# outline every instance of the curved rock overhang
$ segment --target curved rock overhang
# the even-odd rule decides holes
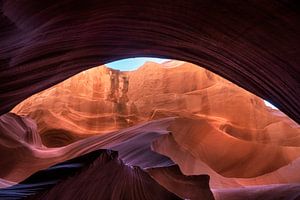
[[[46,0],[42,1],[26,0],[21,1],[13,0],[1,0],[0,5],[0,102],[0,114],[7,113],[17,104],[26,98],[59,82],[83,70],[119,59],[138,56],[154,56],[188,61],[204,67],[224,77],[251,92],[271,102],[297,122],[300,123],[300,66],[300,9],[299,2],[291,0],[234,1],[226,0],[213,1],[209,0],[155,0],[149,1],[129,0],[123,1],[113,0],[109,1],[93,0]]]

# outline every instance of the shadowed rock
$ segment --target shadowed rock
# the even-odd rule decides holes
[[[292,0],[234,1],[223,0],[213,3],[208,0],[188,0],[184,1],[164,0],[141,1],[137,0],[128,0],[121,3],[117,0],[106,1],[92,0],[83,1],[71,0],[59,0],[42,2],[38,3],[34,0],[2,0],[0,4],[0,26],[1,30],[0,39],[1,48],[0,53],[0,114],[6,113],[22,100],[63,80],[83,70],[122,58],[140,56],[153,56],[177,59],[191,62],[215,72],[259,96],[270,101],[296,121],[300,123],[299,78],[299,60],[300,27],[299,2]]]
[[[0,190],[0,199],[22,199],[27,197],[27,199],[41,199],[46,200],[59,199],[63,200],[80,199],[109,199],[122,200],[159,199],[163,200],[166,199],[181,199],[165,189],[161,186],[144,171],[138,167],[128,166],[118,159],[117,152],[106,150],[98,150],[71,160],[55,165],[45,170],[39,171],[17,185]]]

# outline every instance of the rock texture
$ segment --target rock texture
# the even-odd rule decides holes
[[[8,112],[17,104],[26,98],[55,84],[83,70],[122,58],[138,56],[151,56],[171,58],[191,62],[204,67],[230,80],[257,95],[268,100],[293,119],[300,123],[299,79],[300,73],[299,68],[300,18],[298,1],[290,0],[235,1],[222,0],[214,3],[208,0],[194,0],[180,1],[162,0],[145,1],[129,0],[122,2],[115,0],[105,2],[97,0],[78,1],[74,0],[62,0],[37,2],[33,0],[1,0],[0,5],[0,103],[1,114]]]
[[[191,116],[208,118],[218,121],[220,129],[225,133],[237,138],[247,141],[256,141],[262,143],[273,143],[285,146],[298,146],[300,139],[299,135],[300,131],[298,125],[289,119],[283,114],[266,106],[261,99],[226,80],[204,69],[189,63],[178,61],[169,61],[162,64],[147,62],[136,71],[122,72],[110,69],[104,66],[94,68],[83,72],[51,88],[32,96],[15,107],[12,111],[17,114],[28,116],[37,122],[39,133],[42,137],[43,143],[50,147],[66,145],[89,135],[103,134],[155,119],[173,116]],[[291,141],[286,139],[294,137]]]
[[[67,146],[58,148],[47,148],[43,146],[28,144],[23,137],[19,139],[20,147],[25,146],[29,147],[31,154],[27,152],[14,163],[10,163],[6,158],[1,165],[11,169],[11,173],[7,173],[3,178],[21,183],[7,188],[0,190],[0,197],[18,199],[26,197],[34,199],[47,198],[51,199],[80,197],[93,199],[99,197],[108,198],[116,193],[116,199],[129,198],[154,198],[149,193],[159,195],[156,199],[161,197],[176,198],[166,191],[167,190],[181,198],[188,199],[213,199],[208,184],[208,176],[202,174],[208,174],[211,178],[209,183],[216,199],[260,199],[269,198],[292,199],[297,197],[300,177],[298,172],[300,163],[298,158],[286,165],[269,173],[251,178],[226,178],[205,163],[208,161],[202,158],[200,153],[206,153],[208,157],[210,152],[215,152],[210,148],[205,148],[206,143],[210,140],[209,134],[203,138],[201,134],[194,134],[195,127],[191,125],[196,119],[171,117],[148,122],[104,135],[93,136],[73,143]],[[96,152],[88,154],[88,159],[78,162],[78,158],[70,162],[60,164],[49,169],[30,176],[33,173],[57,163],[94,151],[103,148],[109,148],[119,152],[119,157],[115,153],[105,152],[104,159]],[[298,147],[283,147],[279,145],[273,148],[265,147],[265,151],[269,151],[267,156],[274,155],[274,151],[284,151],[283,155],[286,159],[300,152]],[[258,159],[256,163],[249,168],[245,169],[244,174],[248,169],[251,174],[253,168],[258,169],[268,161],[257,154],[246,156],[249,160]],[[112,172],[119,175],[126,185],[121,185],[109,176],[110,184],[104,184],[100,181]],[[13,129],[6,138],[1,138],[1,144],[7,144],[4,148],[10,148],[8,141],[21,133],[21,129]],[[234,156],[247,151],[246,148],[239,151],[233,151],[223,157],[220,164],[231,162],[230,153]],[[18,122],[15,125],[27,119],[18,116],[10,113],[0,118]],[[116,189],[115,193],[103,193],[97,188],[100,196],[96,196],[94,185],[98,184],[107,186],[106,192]],[[134,189],[144,184],[149,184],[149,177],[151,185],[155,185],[155,192],[147,189],[139,190]],[[130,182],[134,187],[126,187],[127,178],[132,176],[133,181],[138,178],[139,182]],[[252,151],[257,152],[264,150],[258,148],[256,142],[252,142]],[[39,137],[33,125],[28,133]],[[176,142],[177,138],[185,134],[190,134],[190,140],[186,137]],[[85,187],[89,182],[84,181],[94,179],[93,186]],[[220,143],[226,146],[229,140],[221,138]],[[278,164],[280,155],[276,158],[270,166]],[[15,149],[16,153],[22,154],[24,149]],[[119,194],[121,188],[125,188],[126,193]],[[236,149],[237,145],[232,142],[232,149]],[[182,127],[192,127],[186,132]],[[7,128],[9,123],[0,125]],[[214,137],[214,129],[209,132]],[[63,187],[64,193],[59,192]],[[199,151],[196,147],[203,147]],[[132,169],[128,166],[137,166]],[[191,141],[187,147],[187,141]],[[58,192],[63,196],[57,196]],[[238,165],[236,171],[240,170]],[[29,176],[26,180],[20,181]],[[82,166],[86,168],[81,170]],[[94,171],[96,166],[97,172]],[[212,147],[217,150],[217,147]],[[196,123],[198,125],[203,123]]]
[[[210,176],[210,184],[216,199],[299,199],[299,125],[290,121],[282,113],[266,108],[261,101],[245,92],[240,96],[235,96],[234,87],[223,87],[227,83],[209,85],[205,88],[191,83],[194,77],[180,70],[174,79],[178,84],[158,85],[165,80],[170,76],[165,73],[152,83],[148,83],[142,87],[158,86],[158,92],[143,90],[131,93],[130,79],[124,78],[114,70],[107,81],[112,85],[102,102],[106,115],[100,114],[92,120],[88,120],[95,108],[84,105],[63,108],[65,114],[56,110],[35,112],[39,108],[32,104],[17,111],[32,116],[47,116],[36,123],[29,118],[7,113],[23,100],[84,70],[118,59],[139,56],[155,56],[188,61],[211,70],[253,93],[269,101],[297,122],[300,123],[300,69],[300,47],[300,5],[298,1],[290,0],[235,1],[221,0],[214,2],[207,0],[159,0],[145,1],[129,0],[123,1],[113,0],[109,1],[89,0],[84,1],[70,0],[37,1],[29,0],[0,0],[0,115],[0,179],[0,185],[5,187],[21,181],[40,170],[101,148],[110,149],[117,148],[120,157],[113,159],[113,167],[121,177],[127,172],[134,177],[140,171],[139,182],[131,181],[137,185],[147,185],[143,180],[150,180],[156,191],[143,190],[143,194],[158,192],[164,198],[193,198],[192,194],[210,194],[207,185],[201,189],[195,187],[208,181],[206,174]],[[62,176],[61,187],[70,191],[65,198],[71,198],[68,194],[73,194],[75,189],[84,189],[87,194],[94,194],[92,187],[78,187],[78,179],[88,178],[89,169],[69,178],[77,182],[70,182]],[[54,197],[59,188],[54,185],[33,198]],[[122,197],[140,197],[134,188],[123,187],[133,192]],[[134,164],[139,168],[135,169],[123,165],[118,159]],[[147,78],[137,73],[131,73],[137,82]],[[184,191],[178,189],[180,183],[191,182]],[[76,104],[82,101],[77,98],[67,100]],[[145,103],[138,98],[150,95]],[[131,96],[136,104],[131,106],[130,101]],[[9,190],[5,190],[3,195],[12,194]],[[168,95],[177,100],[169,102]],[[102,120],[106,124],[98,124],[97,120]],[[68,184],[72,185],[74,190],[69,190]],[[119,184],[111,184],[110,190]],[[155,70],[149,72],[158,75]],[[171,107],[165,107],[167,101]]]
[[[49,89],[34,95],[18,105],[12,110],[17,114],[9,113],[0,117],[1,134],[0,142],[3,156],[14,155],[0,162],[4,170],[0,173],[2,186],[7,188],[0,190],[0,196],[9,198],[11,194],[17,198],[27,197],[34,199],[54,198],[71,199],[75,197],[94,199],[98,197],[105,198],[114,197],[118,199],[131,198],[155,198],[150,195],[158,192],[158,198],[207,199],[254,199],[275,198],[292,199],[297,198],[300,178],[298,171],[300,166],[300,126],[278,110],[271,109],[264,104],[263,100],[228,81],[204,69],[192,64],[180,61],[169,61],[161,64],[147,62],[137,70],[129,72],[122,72],[102,66],[83,72]],[[100,149],[110,149],[117,152],[108,163],[96,164],[86,163],[89,167],[81,172],[74,166],[75,174],[60,176],[54,182],[49,179],[52,165]],[[96,193],[93,186],[87,186],[90,179],[106,187]],[[111,178],[103,183],[110,173],[117,175],[125,184],[118,183]],[[38,173],[46,174],[44,178],[32,178],[31,174],[49,167],[50,169]],[[69,171],[70,166],[62,163],[59,168]],[[154,191],[140,188],[148,187],[148,184],[153,185]],[[62,188],[68,192],[64,195],[58,195]],[[7,187],[15,183],[9,181],[21,182],[17,185]],[[127,187],[129,183],[134,187]]]
[[[152,143],[161,136],[169,133],[167,127],[174,121],[173,117],[160,120],[156,120],[116,132],[103,136],[100,135],[81,140],[65,147],[55,148],[48,148],[41,146],[28,145],[24,140],[20,139],[20,143],[30,148],[31,155],[28,152],[14,163],[9,162],[6,158],[0,165],[11,170],[0,177],[10,180],[21,182],[8,188],[6,184],[2,186],[6,188],[0,190],[0,198],[5,199],[21,199],[27,197],[30,199],[74,199],[75,197],[79,199],[153,199],[185,199],[193,196],[195,191],[197,192],[197,198],[215,199],[209,187],[209,177],[206,175],[196,175],[193,179],[183,174],[175,164],[167,157],[151,150]],[[161,168],[170,169],[170,173],[163,173],[158,177],[151,175]],[[71,158],[72,160],[53,166],[48,169],[37,172],[39,170],[44,169],[54,164]],[[187,191],[177,191],[175,187],[180,187],[185,184]],[[15,129],[10,133],[11,137],[20,132],[20,130]],[[108,148],[116,151],[94,151],[102,148]],[[9,138],[1,138],[1,144],[6,144]],[[23,154],[23,149],[15,149],[15,153]],[[15,115],[11,115],[10,120],[21,117]],[[93,152],[81,157],[80,156],[88,152]],[[11,148],[8,144],[5,148]],[[152,173],[147,173],[149,169]],[[28,132],[33,134],[33,131]],[[161,184],[161,179],[164,180]]]
[[[73,141],[80,138],[84,134],[98,134],[105,133],[131,126],[143,120],[135,113],[136,109],[131,99],[130,103],[127,95],[128,91],[129,78],[127,74],[116,70],[109,69],[105,67],[99,67],[81,73],[51,88],[33,96],[15,108],[13,112],[29,116],[37,122],[39,133],[45,138],[44,143],[51,142],[50,136],[57,137],[59,143],[54,145],[65,145],[62,140]]]
[[[134,167],[126,165],[120,160],[119,160],[116,152],[105,150],[99,150],[79,157],[53,166],[45,170],[37,172],[17,185],[12,186],[12,187],[0,190],[0,197],[6,199],[12,198],[17,199],[60,199],[64,200],[67,199],[106,199],[119,199],[138,200],[143,199],[147,200],[156,199],[166,200],[164,199],[176,200],[182,199],[170,192],[160,185],[145,172],[138,167]]]

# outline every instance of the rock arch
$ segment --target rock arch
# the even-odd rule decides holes
[[[299,3],[293,0],[233,1],[222,0],[215,2],[208,0],[190,0],[186,1],[176,0],[158,0],[146,1],[128,0],[120,2],[116,0],[106,1],[92,0],[80,1],[76,0],[44,1],[39,2],[31,0],[18,1],[14,0],[1,0],[0,5],[0,45],[0,114],[7,112],[18,103],[33,94],[49,87],[85,69],[123,58],[138,56],[156,56],[188,61],[204,67],[228,79],[251,92],[270,101],[294,120],[300,123],[300,84],[299,80],[300,74],[300,47],[300,20]]]

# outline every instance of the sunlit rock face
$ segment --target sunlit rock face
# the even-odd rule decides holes
[[[294,124],[288,120],[286,116],[279,112],[266,107],[262,100],[228,81],[204,69],[189,63],[178,61],[170,61],[162,64],[147,62],[136,71],[124,72],[110,69],[104,66],[93,68],[83,72],[51,88],[32,96],[14,108],[13,112],[20,115],[25,115],[35,120],[38,126],[38,131],[42,136],[44,143],[49,146],[60,146],[77,140],[87,135],[102,134],[127,127],[156,118],[160,118],[168,116],[175,116],[179,113],[188,113],[195,116],[207,116],[217,118],[222,121],[222,129],[232,135],[247,140],[256,140],[261,142],[290,143],[295,141],[282,141],[288,136],[294,136],[298,132],[293,129]],[[242,134],[246,131],[252,134]],[[285,132],[284,136],[280,133]]]
[[[118,190],[118,191],[107,196],[118,195],[118,200],[127,195],[137,199],[147,196],[152,192],[171,199],[216,199],[221,200],[244,199],[273,199],[281,194],[284,199],[291,199],[300,197],[298,193],[300,186],[300,130],[299,125],[279,111],[267,107],[261,99],[226,80],[198,66],[180,61],[169,61],[162,64],[147,62],[137,70],[126,72],[115,70],[102,66],[83,72],[51,88],[33,96],[18,105],[11,111],[16,114],[7,114],[0,117],[1,131],[10,132],[0,139],[0,148],[7,152],[14,152],[14,156],[0,161],[6,171],[1,173],[1,184],[6,187],[25,179],[25,183],[0,191],[0,196],[8,197],[7,190],[28,196],[31,190],[38,191],[30,198],[74,198],[73,188],[80,188],[80,184],[92,179],[102,184],[99,177],[106,178],[105,174],[110,174],[109,167],[116,172],[125,185],[121,186],[113,180],[107,190]],[[118,152],[118,156],[112,156],[107,152],[109,164],[104,162],[97,176],[93,176],[95,164],[87,163],[88,169],[80,170],[74,175],[58,177],[61,183],[45,186],[48,179],[38,179],[38,183],[32,187],[35,173],[43,169],[50,168],[43,172],[48,178],[53,165],[99,149],[109,149]],[[80,191],[84,192],[93,199],[96,190],[83,186]],[[60,187],[71,191],[62,197],[55,196]],[[135,190],[135,187],[150,187],[152,184],[156,191],[146,190]],[[118,192],[123,189],[131,192],[122,194]],[[74,182],[79,179],[83,181],[78,184]],[[134,185],[128,188],[125,183]],[[69,167],[61,163],[62,168]],[[104,192],[101,197],[106,198]]]

